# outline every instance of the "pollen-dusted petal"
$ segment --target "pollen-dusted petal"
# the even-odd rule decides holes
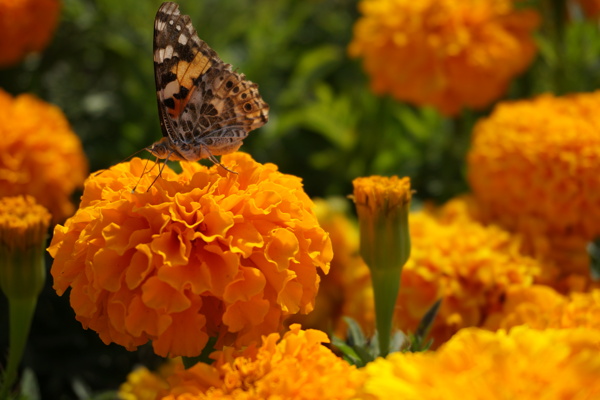
[[[86,182],[80,208],[64,227],[58,226],[50,250],[55,260],[52,269],[56,290],[62,292],[71,286],[71,302],[78,320],[85,326],[95,330],[106,343],[115,342],[130,348],[151,341],[156,352],[163,356],[198,356],[209,335],[217,337],[217,347],[226,344],[245,346],[258,341],[262,335],[281,329],[283,320],[292,312],[312,310],[319,283],[317,269],[327,271],[332,254],[328,236],[319,226],[312,209],[313,203],[304,192],[299,178],[280,173],[273,164],[261,165],[241,152],[221,157],[223,164],[236,169],[237,175],[223,170],[218,166],[208,168],[196,163],[181,163],[182,171],[179,175],[166,166],[157,180],[153,172],[143,174],[144,162],[137,158],[90,177]],[[130,192],[138,184],[137,192]]]

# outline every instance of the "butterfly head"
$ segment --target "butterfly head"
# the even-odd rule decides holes
[[[168,138],[163,136],[159,141],[155,142],[152,146],[147,147],[146,150],[150,152],[153,155],[160,159],[166,159],[174,152]]]

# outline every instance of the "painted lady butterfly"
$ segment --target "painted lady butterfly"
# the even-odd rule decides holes
[[[262,126],[268,121],[269,106],[262,99],[258,91],[258,85],[246,79],[244,75],[233,71],[231,65],[223,62],[214,50],[199,38],[188,15],[180,15],[178,3],[166,2],[160,6],[155,19],[154,34],[154,61],[158,108],[161,126],[164,137],[146,149],[156,157],[167,160],[183,160],[194,161],[205,158],[233,173],[214,156],[232,153],[238,149],[249,132]]]

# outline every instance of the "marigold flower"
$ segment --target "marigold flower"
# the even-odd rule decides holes
[[[597,189],[600,185],[600,116],[596,111],[600,105],[600,91],[561,97],[546,94],[534,99],[499,104],[490,117],[479,121],[474,130],[474,138],[468,157],[468,176],[474,195],[485,214],[513,230],[528,219],[538,222],[548,234],[579,233],[591,240],[600,234],[600,194]]]
[[[436,352],[414,353],[393,353],[385,359],[377,359],[362,369],[366,379],[358,398],[371,400],[382,399],[431,400],[460,398],[464,400],[497,399],[572,399],[591,400],[600,398],[600,364],[598,360],[598,331],[583,328],[564,330],[535,330],[524,326],[515,328],[508,333],[504,331],[491,332],[475,328],[463,329]]]
[[[179,362],[174,372],[162,381],[168,384],[168,389],[157,394],[156,398],[184,400],[185,399],[264,399],[271,398],[318,399],[351,399],[361,383],[360,375],[356,368],[339,358],[320,343],[329,343],[326,333],[314,330],[301,330],[299,324],[294,324],[282,338],[276,333],[265,336],[260,347],[251,347],[237,354],[230,349],[215,353],[216,362],[211,366],[200,363],[185,371]],[[128,382],[122,386],[119,395],[126,387],[130,393],[132,386],[138,386],[137,377],[135,372],[128,377]],[[157,374],[156,379],[161,379]]]
[[[408,229],[408,216],[411,197],[410,182],[409,178],[372,176],[358,178],[353,181],[354,190],[353,199],[355,203],[358,215],[360,230],[360,253],[370,270],[374,293],[377,328],[380,350],[380,355],[386,355],[389,350],[392,321],[395,303],[398,295],[401,271],[410,254],[410,237]]]
[[[0,196],[12,196],[27,194],[35,197],[36,201],[48,209],[52,215],[55,223],[74,213],[74,207],[70,200],[70,196],[76,188],[82,185],[87,173],[87,163],[80,140],[71,129],[64,115],[58,108],[31,95],[25,94],[13,98],[8,94],[0,89],[0,134],[2,138],[0,142]]]
[[[8,362],[3,369],[2,379],[0,379],[0,399],[8,398],[8,393],[16,377],[18,366],[22,357],[37,302],[38,296],[44,285],[46,274],[44,259],[44,249],[51,216],[45,208],[37,204],[31,196],[0,197],[0,288],[8,299],[9,304],[10,332],[10,349]]]
[[[484,108],[503,94],[512,78],[525,70],[533,60],[536,50],[532,34],[539,24],[539,16],[534,10],[523,8],[516,9],[513,0],[364,0],[358,4],[363,16],[356,22],[353,39],[348,48],[351,57],[362,57],[364,69],[370,77],[372,90],[379,94],[389,93],[397,99],[421,105],[431,105],[448,115],[454,115],[464,107]]]
[[[499,308],[506,290],[513,286],[530,286],[542,267],[536,260],[522,254],[518,238],[496,226],[484,226],[465,214],[446,219],[443,210],[413,212],[410,217],[411,245],[411,255],[402,272],[401,287],[395,309],[396,326],[404,331],[414,332],[423,316],[438,299],[443,299],[441,307],[435,320],[430,334],[436,347],[447,340],[461,328],[480,325],[488,312]],[[361,322],[368,333],[373,324],[368,318],[372,313],[367,308],[374,295],[369,289],[355,290],[357,295],[348,299],[343,312]],[[366,287],[364,272],[354,271],[354,283],[362,282]]]
[[[330,240],[318,223],[312,209],[313,203],[303,190],[300,178],[280,173],[274,164],[261,165],[242,152],[222,157],[222,162],[240,174],[232,174],[217,167],[209,169],[196,163],[181,163],[183,173],[177,174],[165,166],[162,175],[146,193],[155,177],[149,174],[143,176],[136,192],[131,192],[142,174],[145,162],[137,158],[87,179],[79,210],[63,225],[56,226],[49,252],[55,258],[51,272],[54,278],[54,288],[61,295],[71,286],[71,304],[84,327],[96,330],[105,343],[115,342],[131,349],[152,340],[155,352],[163,356],[197,356],[206,344],[209,336],[218,338],[217,347],[225,344],[246,345],[280,328],[283,319],[291,314],[311,312],[319,283],[318,268],[327,273],[332,256]]]
[[[538,258],[550,261],[558,268],[555,274],[545,274],[541,282],[548,284],[569,279],[570,275],[588,276],[588,261],[585,246],[587,242],[600,235],[600,195],[597,189],[600,185],[600,117],[596,111],[600,105],[600,91],[561,97],[545,95],[529,100],[499,104],[489,118],[481,120],[475,127],[473,142],[468,157],[468,176],[482,221],[498,223],[509,230],[523,234],[526,252]]]
[[[490,330],[509,329],[515,326],[524,325],[537,329],[566,329],[584,327],[598,330],[600,336],[600,289],[595,289],[588,293],[573,293],[568,296],[563,296],[549,287],[540,285],[535,285],[530,287],[512,288],[508,289],[502,309],[489,315],[483,327]]]
[[[2,34],[0,38],[0,66],[7,66],[20,62],[28,52],[38,52],[44,49],[50,40],[57,24],[60,11],[60,0],[0,0],[0,30]]]

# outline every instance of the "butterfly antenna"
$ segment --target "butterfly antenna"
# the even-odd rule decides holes
[[[143,148],[135,152],[119,162],[118,164],[122,163],[130,159],[136,155],[140,153],[145,150],[147,149],[145,148]],[[103,169],[94,174],[95,177],[106,171],[108,169]]]
[[[149,162],[149,159],[147,159],[147,161],[144,166],[144,168],[141,175],[133,189],[132,188],[131,193],[134,193],[136,190],[143,177],[146,173],[146,169]],[[154,166],[147,172],[149,173],[154,167]],[[155,163],[156,165],[156,160]]]

